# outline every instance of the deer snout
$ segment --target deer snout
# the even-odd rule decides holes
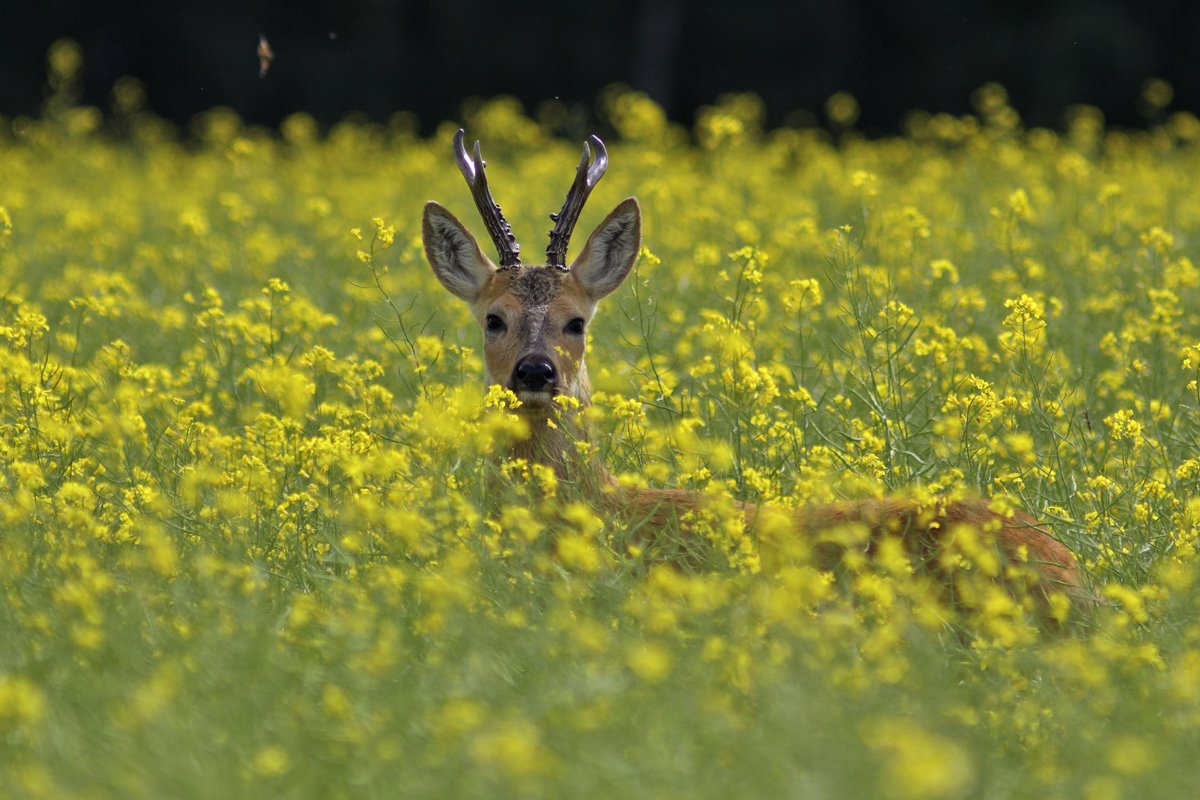
[[[536,355],[529,355],[520,359],[514,368],[512,379],[513,389],[518,392],[552,392],[557,388],[558,374],[553,364],[546,356]]]

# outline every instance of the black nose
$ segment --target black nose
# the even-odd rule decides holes
[[[513,380],[515,388],[519,390],[542,391],[553,387],[556,381],[556,373],[553,365],[547,358],[540,356],[527,356],[519,361],[514,369]]]

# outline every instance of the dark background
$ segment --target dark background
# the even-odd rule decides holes
[[[879,133],[895,132],[908,110],[969,112],[971,92],[989,80],[1002,83],[1027,124],[1061,127],[1064,108],[1078,102],[1099,106],[1112,125],[1145,125],[1137,100],[1145,79],[1163,77],[1176,88],[1172,109],[1195,110],[1200,104],[1200,3],[1183,0],[1067,0],[1059,2],[940,0],[831,0],[688,2],[681,0],[622,0],[555,3],[503,0],[283,0],[159,3],[62,0],[22,3],[5,0],[0,5],[0,116],[36,115],[47,94],[46,51],[54,39],[72,37],[84,53],[83,102],[107,109],[115,79],[130,74],[145,83],[149,110],[182,125],[199,111],[227,104],[249,122],[271,124],[296,111],[306,111],[328,125],[355,111],[382,121],[398,109],[416,112],[425,131],[456,116],[467,97],[513,94],[531,110],[548,97],[592,111],[599,90],[616,81],[650,93],[675,120],[691,123],[695,109],[730,91],[754,91],[766,100],[770,124],[780,124],[795,109],[820,113],[826,99],[839,89],[851,92],[863,107],[858,128]],[[277,56],[267,76],[260,80],[255,52],[260,32],[266,34]]]

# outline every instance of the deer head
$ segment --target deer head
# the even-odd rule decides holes
[[[589,137],[596,155],[585,141],[575,180],[559,213],[550,215],[554,223],[547,249],[547,265],[522,265],[516,240],[488,189],[479,142],[475,143],[473,157],[466,152],[461,129],[453,139],[456,158],[499,255],[499,267],[484,255],[472,233],[455,217],[435,201],[425,204],[422,232],[426,256],[437,278],[451,293],[468,303],[484,334],[485,381],[511,389],[521,401],[524,413],[547,414],[556,395],[567,395],[587,404],[591,392],[584,362],[586,330],[599,300],[614,291],[623,281],[636,260],[640,248],[641,218],[638,202],[632,197],[621,202],[591,234],[577,258],[568,266],[565,259],[570,236],[588,196],[607,168],[607,153],[598,136]]]

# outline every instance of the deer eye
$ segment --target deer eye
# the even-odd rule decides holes
[[[565,332],[570,334],[579,335],[584,332],[585,322],[583,318],[576,317],[568,321],[564,329]]]
[[[498,316],[494,314],[488,314],[485,323],[485,328],[487,332],[499,332],[505,330],[505,325],[502,319]]]

